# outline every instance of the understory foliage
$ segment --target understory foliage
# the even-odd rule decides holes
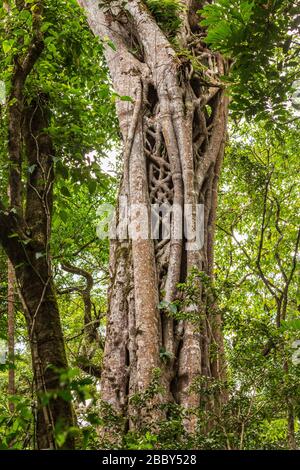
[[[175,37],[178,30],[181,24],[180,12],[184,7],[179,0],[146,0],[145,3],[155,18],[158,24],[166,34],[167,36],[171,37]]]
[[[0,246],[0,450],[36,448],[37,397],[44,406],[59,397],[74,407],[77,422],[70,428],[55,426],[55,439],[60,448],[72,434],[78,449],[118,448],[123,449],[288,449],[300,447],[300,362],[299,358],[300,322],[299,260],[300,244],[299,190],[299,118],[291,103],[293,85],[299,76],[299,43],[290,33],[299,26],[299,7],[296,2],[271,0],[218,0],[205,5],[198,14],[200,23],[207,28],[206,44],[225,55],[231,64],[231,73],[221,79],[232,98],[228,143],[220,182],[215,255],[215,274],[213,280],[203,272],[195,270],[178,286],[179,298],[172,302],[161,301],[158,308],[176,321],[187,320],[196,323],[204,312],[189,315],[189,307],[199,300],[199,283],[206,294],[208,310],[212,296],[217,304],[212,315],[220,315],[223,323],[227,375],[224,381],[202,377],[195,380],[192,388],[202,396],[200,406],[189,412],[175,403],[153,402],[165,393],[160,380],[162,371],[156,367],[148,390],[130,397],[131,408],[147,413],[150,406],[156,406],[158,419],[145,425],[136,420],[134,431],[127,432],[128,422],[107,404],[102,402],[99,384],[106,333],[107,289],[109,281],[109,242],[96,237],[99,204],[114,204],[120,178],[119,155],[119,132],[115,114],[115,103],[120,97],[114,92],[104,58],[104,46],[115,48],[103,37],[103,43],[93,36],[75,0],[46,0],[41,30],[44,38],[44,49],[25,84],[24,101],[27,107],[38,97],[47,96],[50,118],[49,132],[55,149],[54,164],[55,169],[52,232],[50,251],[54,280],[69,368],[55,371],[59,377],[59,388],[36,397],[28,333],[22,304],[15,289],[15,350],[13,358],[7,355],[8,303],[7,255]],[[18,9],[18,2],[0,2],[0,79],[7,99],[0,98],[0,199],[7,203],[8,171],[7,142],[9,100],[15,63],[26,51],[32,35],[32,13],[38,1],[27,0],[25,9]],[[181,26],[180,12],[183,7],[178,0],[146,0],[145,4],[168,38],[173,40]],[[184,423],[188,413],[194,413],[198,419],[196,433],[186,434]],[[164,368],[174,359],[168,350],[161,348],[159,354]],[[8,394],[8,374],[13,369],[15,376],[15,393]],[[227,398],[220,403],[217,413],[208,406],[220,393]],[[36,170],[24,163],[22,170],[23,191],[27,176]],[[178,58],[184,56],[179,43],[175,43]],[[211,359],[216,353],[212,346],[209,352]],[[108,432],[99,433],[101,427]]]
[[[201,12],[202,19],[201,24],[208,28],[206,42],[232,60],[232,72],[230,77],[232,96],[232,117],[240,118],[241,116],[258,121],[265,120],[269,129],[276,127],[282,128],[289,120],[289,114],[288,99],[295,90],[292,86],[299,77],[299,43],[293,35],[299,26],[299,17],[300,9],[299,2],[287,0],[218,0],[212,4],[205,6]]]

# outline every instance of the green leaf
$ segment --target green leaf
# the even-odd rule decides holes
[[[96,192],[97,186],[97,181],[93,179],[90,179],[88,182],[88,187],[90,194],[94,194]]]
[[[122,101],[134,102],[134,100],[129,96],[123,95],[125,96],[119,96],[119,99]]]
[[[107,43],[112,50],[116,51],[116,47],[114,43],[110,40],[108,40]]]
[[[66,197],[69,198],[71,197],[71,194],[69,190],[66,186],[62,186],[60,189],[61,194]]]
[[[283,331],[299,331],[300,329],[300,319],[296,319],[294,320],[290,320],[282,321],[281,324],[281,328],[279,328]]]
[[[12,40],[6,40],[2,42],[2,47],[5,54],[8,54],[11,50],[13,46],[14,42],[14,40],[10,39]]]

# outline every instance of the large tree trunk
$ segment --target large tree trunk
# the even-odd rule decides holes
[[[130,223],[137,228],[150,213],[150,205],[167,203],[182,209],[190,227],[196,228],[196,204],[204,204],[204,225],[203,244],[200,248],[193,239],[185,240],[179,212],[173,212],[170,239],[136,236],[129,240],[122,236],[112,242],[110,259],[111,275],[107,334],[102,377],[102,399],[112,405],[114,409],[126,416],[131,414],[128,398],[136,393],[145,391],[151,382],[154,368],[161,368],[165,394],[161,400],[178,403],[189,410],[198,407],[201,399],[199,391],[190,388],[199,376],[222,378],[224,373],[221,321],[210,295],[197,275],[195,281],[199,288],[197,298],[186,307],[186,315],[193,320],[176,320],[165,311],[159,309],[159,302],[164,300],[168,304],[178,298],[177,284],[185,282],[191,271],[203,272],[211,279],[213,275],[213,252],[218,180],[224,151],[228,101],[219,77],[226,73],[227,65],[221,56],[210,51],[201,40],[204,36],[195,13],[201,6],[201,2],[188,1],[182,15],[182,26],[177,38],[182,48],[182,54],[176,52],[143,3],[137,0],[129,0],[126,4],[117,1],[100,8],[98,0],[78,0],[86,12],[91,29],[96,35],[109,38],[117,48],[106,47],[106,57],[115,89],[120,95],[131,96],[132,102],[118,100],[117,109],[124,146],[123,159],[124,169],[120,192],[120,201],[127,197],[130,213]],[[187,431],[195,431],[196,420],[191,413],[185,423]],[[124,209],[119,202],[118,213],[119,234],[123,229]],[[162,350],[167,353],[167,364],[160,358]],[[146,208],[142,216],[136,206]]]

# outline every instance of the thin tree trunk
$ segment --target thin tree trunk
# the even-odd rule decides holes
[[[67,402],[62,398],[53,396],[60,388],[60,372],[68,367],[58,307],[53,282],[49,248],[50,244],[52,204],[52,190],[54,178],[53,167],[53,157],[54,153],[50,137],[43,130],[48,127],[47,104],[45,97],[40,96],[22,113],[24,125],[22,132],[25,143],[25,152],[27,156],[27,164],[32,170],[28,176],[25,215],[21,204],[17,207],[13,203],[15,197],[11,196],[11,204],[13,208],[18,207],[19,211],[6,210],[0,202],[0,223],[1,227],[0,240],[10,260],[14,267],[18,288],[26,319],[31,350],[35,386],[38,402],[36,429],[37,445],[39,449],[56,448],[55,433],[73,426],[74,420],[71,403]],[[74,441],[72,437],[68,437],[63,448],[74,448]],[[48,404],[42,404],[46,394],[50,395]],[[10,194],[21,194],[14,186],[14,191],[10,190]],[[11,184],[16,184],[20,181],[16,178],[11,180]]]
[[[28,178],[26,199],[25,222],[32,242],[26,251],[27,262],[16,269],[22,299],[25,311],[32,354],[34,375],[37,395],[54,392],[60,389],[59,372],[68,368],[60,317],[53,283],[50,253],[51,222],[52,208],[52,194],[54,178],[53,163],[54,151],[50,137],[44,130],[49,126],[47,104],[47,97],[38,96],[25,111],[25,123],[23,132],[26,149],[28,164],[33,170]],[[61,397],[51,398],[48,405],[42,406],[40,402],[37,417],[37,436],[39,448],[56,448],[54,434],[59,428],[66,429],[73,425],[73,415],[71,403],[67,402]],[[73,438],[69,437],[63,447],[70,448],[74,446]]]
[[[44,131],[49,125],[47,103],[47,96],[38,96],[26,109],[20,100],[18,111],[22,117],[23,127],[10,128],[10,140],[18,140],[20,134],[25,145],[10,143],[10,149],[18,149],[11,161],[12,168],[10,178],[10,209],[6,209],[0,201],[0,240],[13,266],[26,320],[31,351],[35,388],[38,404],[36,420],[36,440],[38,449],[53,449],[57,448],[55,436],[56,432],[63,431],[74,425],[72,405],[59,396],[55,397],[60,388],[60,372],[68,367],[60,318],[52,276],[50,253],[50,246],[53,184],[54,180],[53,163],[54,150],[49,135]],[[23,215],[23,197],[21,189],[21,167],[20,161],[21,149],[27,157],[27,168],[31,168],[27,175],[27,185],[25,211]],[[69,434],[62,448],[74,448],[74,439]],[[43,404],[47,394],[49,398],[48,403]]]
[[[297,450],[297,444],[295,434],[295,420],[294,409],[293,405],[289,405],[288,412],[288,446],[290,450]]]
[[[297,445],[295,433],[295,409],[292,398],[288,396],[286,396],[287,420],[287,440],[288,448],[291,450],[297,450]],[[288,362],[286,358],[284,358],[283,368],[285,377],[286,380],[288,378],[289,370],[289,366]],[[283,315],[284,319],[286,316],[285,312],[284,311]],[[284,346],[282,347],[283,353],[284,356]]]
[[[15,295],[14,292],[14,286],[15,282],[14,277],[14,269],[9,259],[8,262],[8,273],[7,277],[8,285],[7,299],[8,327],[8,355],[9,361],[8,384],[8,392],[9,396],[15,396],[15,371],[14,366],[15,362],[14,358],[15,354],[15,329],[14,306]],[[9,405],[10,412],[13,413],[14,409],[14,404],[10,400]]]
[[[167,402],[175,402],[192,411],[200,405],[200,391],[190,390],[196,379],[202,376],[224,378],[224,368],[221,321],[215,305],[198,276],[198,301],[190,303],[185,313],[194,320],[177,320],[158,308],[161,300],[170,303],[178,298],[177,283],[185,282],[192,271],[202,272],[213,279],[213,251],[218,179],[225,147],[228,100],[219,77],[226,73],[227,65],[221,56],[210,51],[202,41],[203,33],[195,13],[202,3],[188,2],[182,16],[182,27],[178,35],[182,48],[182,54],[176,52],[168,39],[159,27],[143,2],[131,0],[124,4],[116,2],[102,10],[98,1],[78,0],[86,12],[90,26],[96,36],[107,37],[115,44],[116,52],[110,47],[106,47],[106,56],[115,90],[121,95],[131,96],[132,102],[118,100],[117,109],[124,146],[123,159],[124,166],[117,220],[119,233],[123,231],[124,210],[121,202],[128,199],[131,227],[141,227],[150,214],[152,205],[168,204],[181,208],[191,227],[196,228],[196,212],[198,204],[204,204],[204,235],[203,246],[194,246],[194,240],[184,239],[181,216],[173,212],[170,240],[139,236],[127,239],[122,235],[112,242],[110,262],[111,274],[108,320],[101,388],[102,398],[127,417],[133,413],[128,398],[136,393],[145,391],[151,383],[154,369],[161,368],[165,394],[161,399]],[[189,432],[195,431],[196,420],[191,413],[184,423]],[[169,359],[166,365],[160,356],[160,351],[166,351]],[[155,412],[151,418],[158,419]]]
[[[7,209],[0,199],[0,240],[14,268],[16,280],[26,319],[31,352],[35,386],[38,403],[36,429],[36,440],[38,449],[57,448],[55,434],[60,431],[64,431],[74,424],[72,405],[61,397],[54,398],[60,387],[60,371],[68,367],[59,313],[52,276],[50,246],[53,184],[54,180],[53,161],[54,152],[50,136],[43,130],[49,127],[48,102],[46,95],[40,94],[27,105],[23,95],[26,81],[44,49],[43,34],[41,29],[43,18],[43,2],[39,0],[31,10],[32,20],[32,36],[26,50],[21,50],[14,58],[14,68],[12,76],[8,110],[9,195],[10,203]],[[67,448],[74,448],[74,438],[69,435],[62,447]],[[25,155],[26,159],[26,177],[22,174]],[[23,180],[27,181],[26,197],[24,197]],[[26,5],[18,1],[17,7],[22,10]],[[46,394],[49,401],[45,404]]]

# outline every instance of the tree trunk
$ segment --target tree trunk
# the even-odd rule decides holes
[[[52,203],[52,192],[54,179],[53,162],[54,151],[50,137],[44,131],[49,125],[47,113],[47,103],[43,102],[48,98],[41,96],[27,108],[24,130],[24,138],[29,167],[33,169],[28,179],[26,199],[25,222],[32,242],[26,251],[27,263],[17,269],[17,274],[20,285],[20,291],[27,317],[28,333],[30,339],[35,377],[36,391],[38,395],[53,391],[58,391],[61,387],[59,380],[59,370],[64,370],[68,367],[63,338],[59,312],[53,283],[50,256],[50,246]],[[55,430],[64,429],[73,425],[72,405],[59,396],[58,399],[51,398],[48,406],[39,406],[37,417],[37,436],[39,448],[57,448],[53,436]],[[72,448],[74,444],[73,439],[69,438],[63,447]]]
[[[15,395],[15,371],[14,367],[15,345],[15,329],[14,306],[14,300],[15,296],[14,291],[14,283],[15,285],[14,276],[14,272],[13,267],[10,261],[8,259],[8,272],[7,279],[8,283],[7,302],[8,326],[8,355],[9,361],[8,384],[8,394],[11,396]],[[10,400],[9,405],[10,410],[13,414],[14,408],[14,404]]]
[[[10,178],[10,196],[12,210],[7,210],[0,204],[0,240],[14,268],[20,296],[26,319],[31,350],[35,389],[38,401],[38,407],[36,417],[36,442],[38,449],[56,449],[55,433],[69,428],[74,422],[72,406],[60,396],[54,397],[61,388],[59,377],[61,371],[68,367],[58,307],[53,282],[50,255],[50,245],[53,183],[54,179],[53,162],[54,152],[50,136],[43,130],[49,126],[46,96],[38,96],[27,108],[22,109],[23,125],[21,130],[28,167],[25,215],[23,212],[23,206],[21,197],[19,173],[14,172],[14,178]],[[62,448],[74,448],[74,442],[72,437],[68,437]],[[49,398],[48,403],[43,404],[47,394]],[[15,128],[12,135],[16,135],[17,130]]]
[[[132,97],[132,102],[119,100],[117,106],[120,128],[124,144],[123,161],[124,166],[117,217],[119,239],[112,241],[110,261],[111,276],[107,332],[101,387],[103,399],[124,416],[133,415],[128,398],[147,389],[151,383],[154,369],[159,368],[165,392],[161,399],[167,402],[176,402],[191,411],[199,406],[201,397],[199,391],[191,389],[196,379],[202,376],[224,378],[224,369],[221,322],[213,300],[201,280],[201,275],[195,277],[198,290],[197,300],[186,304],[185,315],[192,320],[172,318],[166,310],[159,309],[160,300],[168,305],[178,298],[177,284],[186,282],[190,272],[204,273],[211,280],[213,275],[213,253],[218,181],[225,145],[228,100],[219,77],[226,74],[227,64],[219,54],[212,53],[203,42],[204,33],[195,14],[202,2],[187,2],[182,14],[182,25],[177,38],[181,48],[177,53],[142,1],[130,0],[125,4],[117,1],[101,8],[98,1],[78,0],[86,12],[90,26],[95,35],[109,38],[116,48],[106,47],[106,57],[115,89],[119,95]],[[140,228],[151,214],[151,205],[163,204],[182,209],[173,212],[169,239],[144,237]],[[190,227],[196,228],[197,204],[204,204],[203,246],[196,245],[194,238],[185,238],[181,221],[185,219]],[[135,227],[140,233],[126,240],[123,202],[127,199],[129,207],[131,228]],[[185,422],[186,431],[193,432],[197,423],[192,412]],[[162,352],[167,354],[167,363],[162,358]]]
[[[43,51],[44,43],[42,30],[43,12],[43,1],[38,1],[31,10],[32,20],[32,34],[27,48],[21,48],[14,57],[8,111],[9,199],[9,208],[0,200],[0,240],[14,268],[16,280],[26,319],[31,350],[35,388],[38,404],[36,418],[36,444],[39,449],[57,448],[55,434],[64,431],[73,425],[74,421],[71,403],[65,401],[61,396],[55,397],[60,388],[60,371],[68,367],[58,307],[53,282],[50,255],[50,246],[53,186],[54,179],[53,162],[54,153],[51,139],[45,129],[49,127],[48,104],[47,97],[41,93],[26,106],[24,91],[27,79]],[[74,438],[68,436],[62,448],[74,448]],[[22,2],[17,2],[17,8],[21,11],[26,5]],[[23,180],[27,181],[26,198],[23,193]],[[5,6],[9,13],[9,6]]]

